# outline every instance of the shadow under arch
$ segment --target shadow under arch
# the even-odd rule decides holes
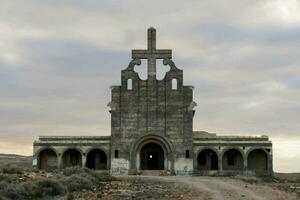
[[[219,155],[218,151],[213,148],[207,147],[208,148],[203,148],[197,151],[196,158],[196,169],[199,170],[218,170],[219,168]]]
[[[98,170],[104,170],[108,169],[108,157],[107,153],[103,149],[98,147],[93,147],[95,148],[90,148],[86,153],[86,161],[85,166],[88,168]]]
[[[244,170],[245,168],[245,164],[244,166],[245,158],[246,160],[245,154],[240,148],[236,147],[228,147],[224,149],[221,154],[222,158],[222,166],[223,170]]]
[[[134,174],[138,172],[139,171],[141,166],[139,165],[141,164],[140,159],[140,154],[142,149],[146,144],[150,144],[150,143],[159,145],[163,150],[164,154],[164,170],[167,170],[174,174],[174,171],[173,149],[172,145],[165,137],[158,135],[151,134],[149,135],[142,136],[132,143],[130,151],[130,174]]]
[[[247,160],[248,166],[247,164],[248,169],[247,170],[258,172],[266,172],[269,168],[268,160],[270,159],[270,153],[263,148],[256,147],[249,149],[246,154]]]
[[[37,165],[39,169],[49,171],[53,170],[58,168],[58,155],[56,149],[55,149],[51,147],[43,147],[37,151],[36,155],[38,155],[37,158]]]
[[[68,147],[63,150],[61,156],[62,154],[62,166],[63,168],[77,166],[82,166],[82,158],[83,154],[82,150],[79,149],[75,147]]]

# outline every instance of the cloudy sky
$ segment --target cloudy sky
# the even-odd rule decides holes
[[[194,98],[198,105],[194,121],[194,130],[204,130],[222,135],[268,135],[273,142],[274,148],[274,167],[276,171],[291,172],[300,171],[300,0],[232,0],[158,1],[71,0],[28,0],[24,1],[12,0],[0,0],[0,152],[32,155],[32,142],[40,135],[110,135],[110,116],[107,105],[110,100],[110,85],[120,85],[120,71],[129,64],[131,48],[146,48],[146,29],[151,26],[157,29],[157,48],[173,48],[173,59],[179,68],[184,70],[184,84],[195,85]],[[164,70],[160,62],[157,66]],[[140,68],[142,74],[145,64]]]

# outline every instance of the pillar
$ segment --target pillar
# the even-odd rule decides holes
[[[84,154],[82,154],[82,166],[83,168],[86,167],[86,155]]]
[[[223,169],[222,163],[223,161],[223,156],[219,154],[218,155],[218,169],[219,173],[222,173]]]
[[[57,167],[58,169],[62,169],[63,167],[62,155],[60,152],[57,157]]]

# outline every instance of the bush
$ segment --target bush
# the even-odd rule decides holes
[[[73,167],[69,167],[62,170],[64,171],[62,171],[65,176],[70,176],[74,174],[79,174],[86,173],[90,174],[91,172],[91,170],[87,168],[84,168],[77,166]]]
[[[89,190],[91,190],[92,189],[94,180],[93,180],[89,177],[85,177],[81,174],[82,175],[74,174],[73,175],[67,178],[66,180],[66,184],[69,192],[76,191],[80,191],[84,189]]]
[[[60,182],[54,180],[48,179],[39,179],[41,180],[34,181],[30,181],[20,184],[8,184],[4,189],[3,187],[0,191],[0,195],[9,199],[20,200],[25,200],[50,197],[61,195],[65,194],[65,190],[63,186]]]
[[[30,199],[28,192],[23,186],[24,185],[9,184],[3,191],[2,189],[1,196],[5,197],[9,199],[18,200],[23,200]]]
[[[15,166],[8,165],[2,169],[2,172],[5,174],[22,174],[24,171],[22,168]]]
[[[93,177],[95,178],[97,182],[109,182],[115,180],[116,180],[116,178],[112,176],[108,173],[98,172],[94,171],[93,173]]]
[[[0,191],[2,191],[6,190],[8,185],[9,185],[9,183],[5,181],[1,181],[0,184]],[[1,197],[1,193],[0,195]]]
[[[65,190],[63,186],[59,181],[51,179],[40,179],[33,184],[33,186],[27,185],[25,183],[25,188],[27,188],[29,190],[33,190],[34,195],[35,197],[54,196],[61,195],[65,193]]]
[[[73,198],[72,192],[76,191],[87,190],[91,190],[101,185],[100,182],[106,182],[114,180],[114,177],[107,173],[103,173],[92,170],[86,168],[76,167],[72,167],[61,170],[57,170],[56,173],[52,173],[50,178],[38,178],[41,176],[33,176],[36,178],[31,180],[26,176],[22,176],[15,174],[0,174],[0,200],[4,200],[11,199],[15,200],[44,199],[53,199],[54,196],[59,196],[63,195],[69,199]],[[12,167],[6,167],[6,172],[12,173],[16,173],[16,168]],[[43,172],[41,175],[46,176]]]
[[[9,176],[2,174],[0,174],[0,183],[4,182],[9,183],[11,182],[11,178]],[[1,186],[0,188],[1,190]]]

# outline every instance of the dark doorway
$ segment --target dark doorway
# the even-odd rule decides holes
[[[238,150],[234,149],[230,149],[226,151],[223,156],[223,163],[222,161],[223,166],[223,170],[243,170],[244,165],[243,162],[243,157],[241,153]]]
[[[155,143],[149,143],[145,145],[144,145],[141,150],[140,155],[141,166],[141,170],[164,170],[164,152],[161,146]]]
[[[256,150],[251,151],[249,155],[248,156],[248,170],[260,172],[266,171],[267,169],[267,156],[266,152],[260,149],[256,149]]]
[[[208,149],[204,149],[206,150],[202,150],[198,155],[197,161],[198,165],[198,170],[218,170],[218,157],[216,153],[212,150]]]
[[[55,152],[53,150],[49,149],[43,149],[39,154],[39,169],[40,169],[44,170],[49,171],[53,170],[57,168],[57,156]]]
[[[99,149],[95,149],[91,151],[90,151],[87,156],[86,167],[90,168],[91,169],[102,170],[107,169],[107,157],[105,153],[105,152]]]
[[[81,154],[78,150],[74,149],[70,149],[66,151],[65,151],[62,158],[63,162],[63,167],[69,167],[78,166],[82,166],[82,158]]]

